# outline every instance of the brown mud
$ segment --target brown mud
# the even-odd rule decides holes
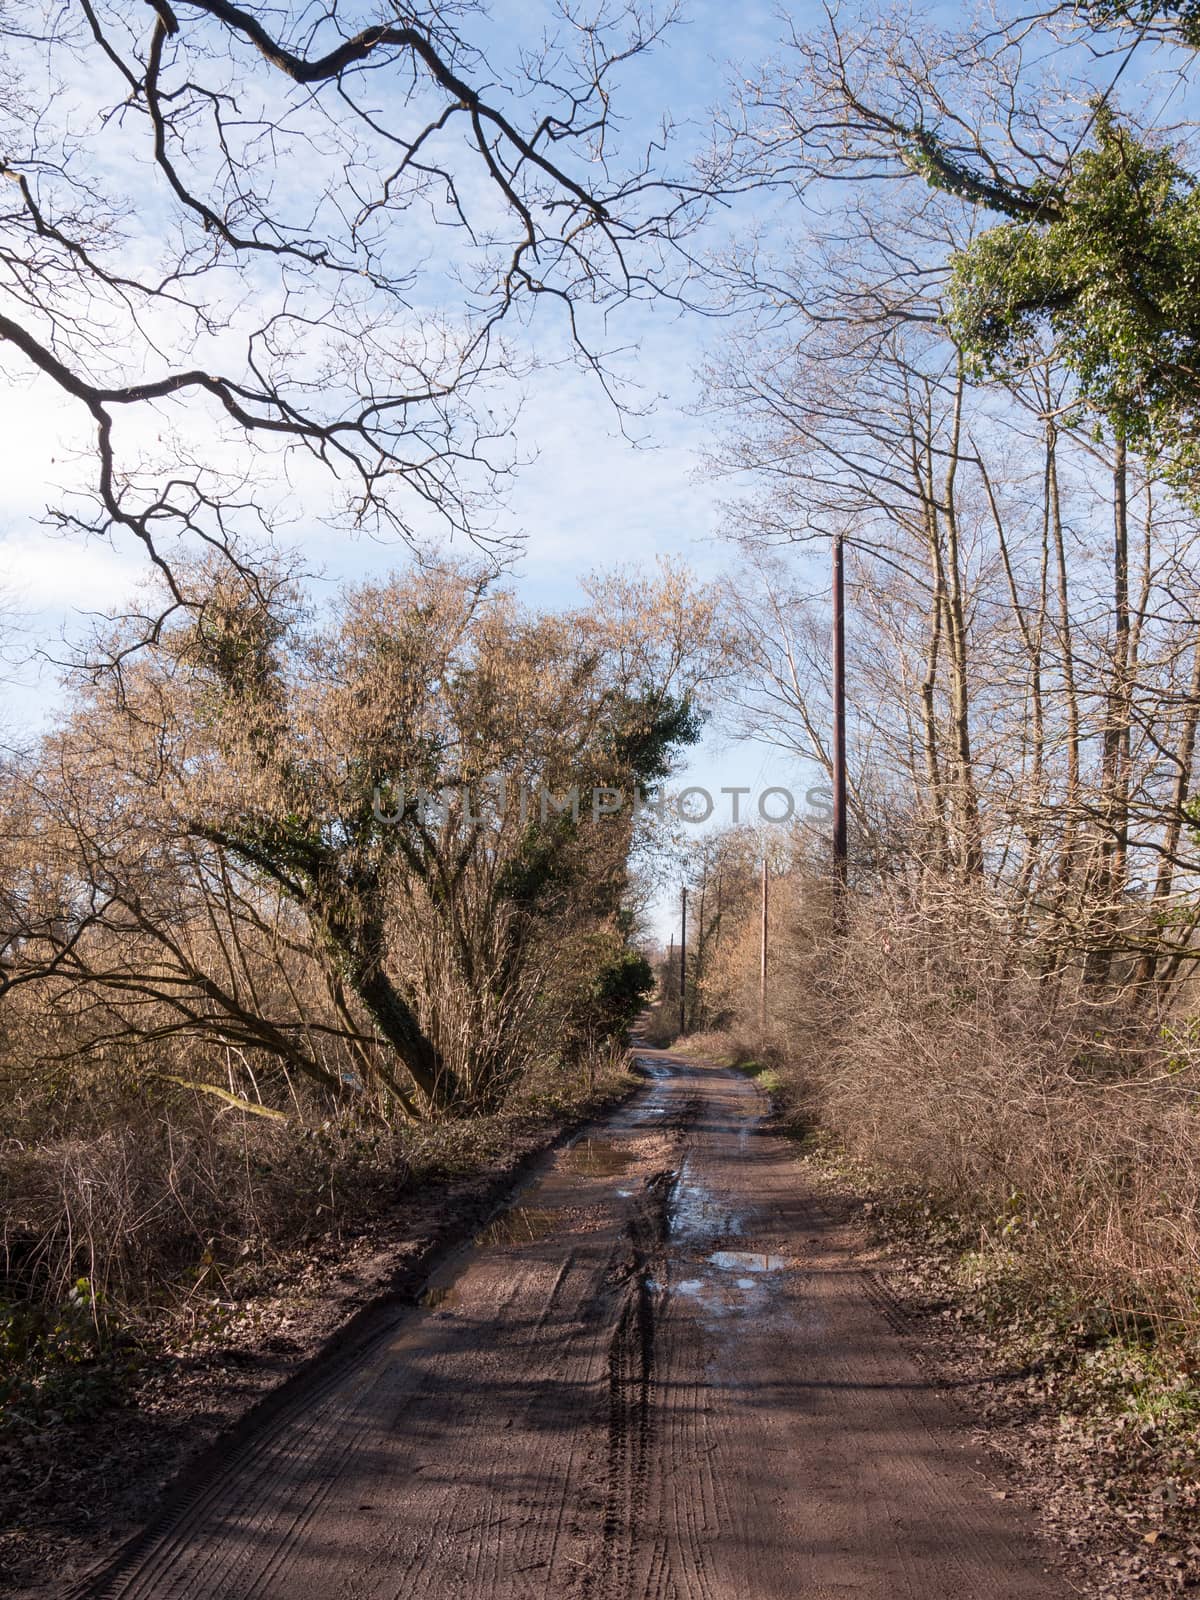
[[[919,1368],[849,1230],[805,1183],[792,1146],[770,1127],[762,1094],[741,1074],[638,1051],[651,1080],[640,1096],[543,1165],[498,1218],[445,1260],[415,1304],[380,1306],[347,1347],[316,1364],[181,1485],[173,1505],[114,1562],[75,1592],[95,1600],[399,1600],[399,1596],[575,1596],[607,1600],[835,1600],[1051,1600],[1068,1586],[1035,1536],[1033,1512],[997,1488],[1001,1478],[944,1392]]]

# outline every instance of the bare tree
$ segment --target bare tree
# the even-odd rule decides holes
[[[830,12],[808,32],[792,31],[775,66],[737,86],[725,125],[728,159],[741,180],[787,195],[803,231],[738,244],[717,263],[741,323],[707,373],[709,402],[727,424],[710,465],[751,490],[731,505],[730,526],[743,549],[801,547],[840,533],[852,548],[850,668],[861,864],[883,846],[891,823],[892,861],[978,878],[1002,896],[1021,936],[1043,946],[1046,973],[1077,957],[1094,987],[1108,977],[1180,969],[1192,934],[1182,906],[1154,908],[1155,895],[1184,897],[1196,870],[1185,792],[1177,787],[1195,744],[1192,656],[1195,514],[1116,433],[1093,436],[1073,364],[1051,337],[1027,339],[1020,368],[989,384],[956,343],[950,272],[990,212],[1025,226],[1059,213],[1058,185],[1090,123],[1085,94],[1076,105],[1046,67],[1028,68],[1022,25],[942,30],[901,10],[854,19]],[[823,576],[806,562],[801,579],[747,577],[734,585],[760,686],[743,693],[742,712],[759,732],[827,760]]]
[[[605,311],[624,299],[676,292],[686,260],[678,250],[703,201],[696,186],[662,181],[652,169],[655,141],[627,160],[617,155],[613,108],[621,63],[652,48],[665,24],[628,6],[562,15],[558,32],[525,49],[473,5],[384,7],[375,18],[334,5],[319,13],[290,6],[250,9],[222,0],[81,2],[52,11],[19,3],[0,18],[1,144],[8,199],[0,216],[0,353],[10,382],[38,374],[74,404],[81,422],[85,477],[52,513],[60,526],[140,539],[179,603],[177,541],[205,541],[250,565],[277,520],[282,489],[336,499],[331,516],[410,539],[440,528],[486,534],[486,511],[512,458],[506,418],[494,415],[479,386],[520,369],[524,358],[500,343],[502,324],[542,301],[556,306],[576,357],[603,375]]]
[[[251,1049],[329,1093],[355,1083],[410,1115],[495,1101],[519,1074],[535,1041],[569,1031],[572,1008],[623,943],[620,915],[636,826],[635,795],[665,777],[675,748],[696,736],[695,692],[708,671],[712,601],[676,573],[635,595],[621,578],[596,581],[589,610],[565,615],[527,613],[478,571],[431,569],[346,595],[333,618],[310,620],[284,577],[265,606],[261,584],[217,568],[205,607],[96,680],[71,720],[9,774],[0,1000],[31,991],[80,1017],[89,1050],[185,1037]],[[59,1047],[69,1060],[79,1047],[71,1036]]]

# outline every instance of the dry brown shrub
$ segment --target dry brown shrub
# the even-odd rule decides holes
[[[237,1298],[250,1276],[296,1246],[357,1229],[396,1204],[410,1184],[445,1173],[472,1170],[504,1153],[524,1127],[577,1113],[581,1107],[628,1084],[625,1053],[614,1040],[581,1053],[568,1068],[554,1051],[527,1061],[520,1083],[495,1112],[466,1118],[450,1116],[404,1125],[363,1117],[353,1103],[332,1106],[299,1089],[288,1119],[262,1118],[170,1082],[156,1085],[143,1060],[137,1073],[123,1064],[93,1069],[81,1086],[72,1068],[72,1098],[56,1106],[48,1082],[27,1082],[21,1112],[0,1137],[0,1306],[41,1308],[52,1313],[85,1283],[86,1299],[116,1327],[154,1332],[193,1300]],[[207,1068],[193,1048],[192,1070],[203,1076]]]
[[[1079,1315],[1116,1325],[1151,1324],[1162,1337],[1193,1340],[1200,1330],[1200,1023],[1190,1015],[1185,989],[1166,1007],[1148,990],[1093,989],[1069,963],[1047,979],[1040,951],[1015,937],[1005,910],[980,892],[944,883],[848,897],[842,934],[831,933],[827,892],[796,878],[778,891],[771,935],[776,948],[765,1031],[757,1020],[757,928],[747,922],[721,973],[738,1011],[742,1054],[781,1061],[794,1103],[835,1133],[851,1153],[921,1191],[977,1231],[981,1248],[1004,1253],[1023,1277]]]

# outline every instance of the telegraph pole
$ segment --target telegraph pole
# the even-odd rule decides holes
[[[765,1036],[766,1028],[766,1009],[768,950],[768,866],[765,854],[762,861],[761,882],[761,922],[759,992],[760,1012],[760,1034]]]
[[[680,959],[680,1034],[686,1034],[687,998],[687,889],[685,885],[681,891],[681,934]]]
[[[845,723],[845,623],[843,538],[840,534],[833,539],[832,607],[832,679],[833,715],[832,757],[833,777],[833,858],[835,893],[844,889],[847,877],[846,762]]]

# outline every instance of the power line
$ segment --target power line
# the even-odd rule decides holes
[[[1029,221],[1030,228],[1037,224],[1045,207],[1060,187],[1070,169],[1071,165],[1100,114],[1105,108],[1135,52],[1142,42],[1149,27],[1149,19],[1143,24],[1110,83],[1099,100],[1093,106],[1089,118],[1066,159],[1062,171],[1043,196],[1033,216]]]

